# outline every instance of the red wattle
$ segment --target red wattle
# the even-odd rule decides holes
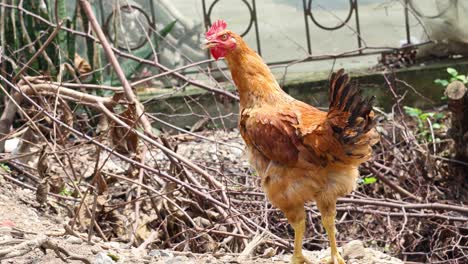
[[[225,56],[227,52],[226,49],[217,47],[214,47],[210,49],[211,53],[214,58],[214,59],[218,60],[220,58],[226,57]]]

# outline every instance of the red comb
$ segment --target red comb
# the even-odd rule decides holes
[[[218,20],[212,24],[211,28],[206,32],[206,37],[212,36],[213,35],[220,31],[225,30],[227,26],[227,24],[224,20],[220,19]]]

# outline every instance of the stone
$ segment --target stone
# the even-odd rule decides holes
[[[112,264],[116,263],[112,260],[113,259],[106,254],[108,253],[103,252],[99,252],[95,257],[94,264]]]
[[[205,260],[205,263],[210,264],[214,263],[218,263],[217,259],[215,257],[211,256],[207,256]]]
[[[174,256],[173,253],[163,250],[155,249],[157,250],[151,250],[148,254],[149,256],[157,258],[171,257],[172,258]]]
[[[91,252],[94,254],[98,254],[102,249],[102,248],[96,245],[94,245],[93,247],[92,245]]]
[[[105,245],[110,248],[117,249],[119,249],[121,245],[119,242],[113,241],[109,241],[111,242],[106,242]]]
[[[103,241],[102,238],[95,236],[94,235],[91,239],[91,241],[95,243],[99,243]]]
[[[82,244],[83,242],[83,240],[81,238],[73,236],[70,236],[66,238],[66,242],[67,242],[71,244]]]
[[[270,247],[266,249],[265,250],[262,256],[262,257],[267,258],[271,258],[275,256],[276,254],[277,253],[275,248],[271,247]]]
[[[343,256],[344,258],[353,259],[360,259],[364,257],[365,255],[365,250],[363,242],[358,240],[353,240],[343,246]]]
[[[177,257],[168,258],[170,259],[166,260],[165,264],[195,264],[195,262],[191,260],[189,260],[189,258],[185,256],[175,256]]]
[[[245,155],[244,150],[243,150],[240,148],[231,148],[230,150],[233,155],[238,158],[240,158],[244,156]]]

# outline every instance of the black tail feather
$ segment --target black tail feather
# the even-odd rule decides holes
[[[333,73],[330,79],[330,85],[329,96],[330,100],[329,111],[334,114],[342,112],[345,113],[349,113],[346,127],[336,127],[332,125],[333,131],[343,131],[342,139],[345,141],[350,142],[372,129],[374,125],[372,107],[374,97],[363,98],[359,87],[350,83],[350,77],[341,69]]]

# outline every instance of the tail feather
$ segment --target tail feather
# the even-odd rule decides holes
[[[338,138],[345,143],[351,143],[358,142],[361,135],[364,135],[374,127],[374,116],[372,108],[374,97],[363,98],[359,87],[350,83],[350,77],[341,69],[333,73],[330,79],[330,86],[329,95],[330,99],[329,112],[330,122],[333,129],[338,134]]]

